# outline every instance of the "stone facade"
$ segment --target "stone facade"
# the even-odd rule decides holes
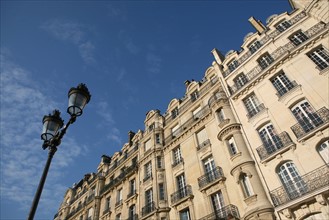
[[[212,51],[215,61],[206,71],[202,81],[185,81],[186,93],[182,99],[174,99],[169,103],[167,111],[162,115],[159,110],[152,110],[147,113],[145,121],[145,129],[137,132],[129,132],[128,141],[120,151],[111,156],[103,155],[96,173],[88,174],[77,184],[67,190],[63,202],[55,216],[55,220],[74,219],[80,220],[99,219],[157,219],[161,220],[180,219],[329,219],[328,199],[329,195],[329,136],[328,83],[329,61],[328,15],[329,5],[326,0],[315,1],[289,0],[294,10],[290,13],[269,16],[266,25],[252,17],[248,19],[257,31],[246,35],[241,51],[231,51],[224,56],[216,48]]]

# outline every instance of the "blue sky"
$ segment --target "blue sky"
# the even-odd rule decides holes
[[[52,219],[58,208],[68,187],[79,181],[86,173],[95,172],[103,154],[111,155],[120,149],[127,140],[129,130],[136,131],[144,128],[145,115],[149,110],[158,109],[164,114],[171,99],[183,97],[185,92],[184,80],[201,80],[214,59],[210,53],[213,48],[217,48],[224,54],[230,50],[240,50],[245,34],[255,31],[247,19],[252,16],[265,23],[269,15],[292,11],[287,0],[193,1],[8,1],[1,0],[1,6],[1,139],[1,219],[26,219],[36,189],[47,157],[47,151],[41,150],[42,142],[40,138],[43,116],[56,108],[62,112],[62,117],[66,122],[69,118],[66,112],[68,90],[82,82],[88,86],[92,97],[83,114],[69,129],[53,160],[38,208],[35,219]]]

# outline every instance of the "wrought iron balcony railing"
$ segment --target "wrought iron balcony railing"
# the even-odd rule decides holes
[[[249,119],[250,119],[255,116],[259,113],[263,111],[265,109],[265,105],[263,103],[257,106],[253,109],[248,112],[247,117]]]
[[[270,65],[276,61],[280,59],[286,54],[292,50],[298,47],[300,47],[306,43],[311,41],[315,35],[316,35],[327,27],[328,25],[321,22],[308,29],[305,33],[305,35],[309,38],[301,44],[300,45],[296,45],[291,42],[289,42],[286,44],[278,48],[269,55],[273,58],[273,62]],[[248,84],[250,84],[248,82],[252,80],[258,76],[263,72],[263,68],[259,65],[257,65],[247,73],[245,75],[246,83],[243,85],[239,85],[235,84],[229,87],[231,95],[233,95],[243,88]],[[224,73],[224,77],[226,77],[225,75]]]
[[[313,131],[317,128],[329,122],[329,110],[325,107],[323,107],[316,112],[308,113],[308,117],[305,117],[296,124],[293,126],[291,128],[294,133],[298,139],[301,139],[302,138]]]
[[[219,167],[213,168],[215,169],[198,178],[198,184],[200,188],[202,188],[207,185],[216,181],[224,177],[224,175],[221,167],[217,166]]]
[[[228,220],[233,218],[238,219],[240,219],[240,217],[238,209],[235,205],[230,204],[222,208],[217,210],[214,212],[200,219],[201,220]]]
[[[127,220],[138,220],[138,214],[134,214],[130,216],[129,216]]]
[[[129,192],[128,196],[127,194],[127,199],[137,194],[136,190],[132,190],[133,191]]]
[[[210,114],[210,108],[207,106],[206,106],[200,110],[197,115],[198,117],[193,116],[185,122],[176,130],[174,134],[171,134],[165,138],[165,144],[167,144],[171,142],[174,139],[178,137],[182,134],[183,134],[185,129],[189,127],[192,127],[190,126],[206,116],[209,112]]]
[[[274,38],[280,34],[281,34],[281,32],[277,30],[276,30],[271,33],[272,34],[267,35],[259,41],[260,45],[262,46],[266,43],[271,39]],[[243,63],[250,57],[254,54],[254,52],[248,51],[237,60],[238,65],[237,67],[241,65]],[[306,16],[306,13],[304,12],[302,12],[300,13],[290,20],[291,25],[295,24],[297,22],[302,19],[302,18]],[[226,77],[232,72],[236,69],[232,70],[228,69],[225,72],[224,70],[223,76]]]
[[[175,193],[171,194],[171,203],[174,204],[183,199],[188,197],[193,196],[192,189],[193,188],[189,185],[185,185],[187,186],[183,187],[177,191]]]
[[[269,141],[265,142],[263,142],[263,145],[262,145],[256,149],[259,156],[261,160],[263,160],[269,157],[284,148],[292,145],[293,143],[288,133],[287,132],[283,132],[278,135],[273,136]]]
[[[143,180],[143,182],[145,182],[150,179],[152,178],[152,173],[150,174],[145,176]]]
[[[106,207],[103,212],[103,216],[104,215],[110,212],[110,207]]]
[[[197,151],[198,151],[203,148],[211,145],[210,139],[208,139],[206,140],[197,146]]]
[[[271,197],[275,207],[284,204],[288,202],[296,199],[302,196],[324,187],[329,187],[329,168],[328,164],[325,165],[314,170],[298,178],[295,178],[299,181],[292,182],[284,185],[270,192]]]
[[[182,158],[175,160],[172,165],[173,168],[180,164],[184,163],[184,162],[183,158]]]
[[[115,206],[118,206],[123,204],[123,200],[121,199],[119,200],[117,200],[115,204]]]
[[[146,205],[142,208],[142,215],[143,217],[149,214],[155,210],[155,204],[156,203],[152,202]]]

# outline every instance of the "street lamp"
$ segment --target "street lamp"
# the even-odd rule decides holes
[[[68,93],[69,102],[67,110],[71,117],[65,126],[63,128],[64,122],[60,116],[60,112],[58,110],[54,110],[52,114],[46,115],[43,118],[43,129],[42,133],[41,138],[44,142],[42,146],[44,150],[47,148],[49,149],[48,158],[41,177],[38,188],[35,195],[30,211],[28,218],[28,220],[33,220],[43,188],[47,175],[52,159],[54,155],[57,150],[57,146],[59,146],[64,135],[70,124],[73,124],[78,116],[82,115],[84,107],[90,100],[91,96],[85,84],[80,84],[75,88],[71,88]]]

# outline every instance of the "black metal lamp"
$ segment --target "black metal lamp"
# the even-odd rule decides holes
[[[89,92],[87,86],[86,88],[85,84],[80,84],[76,87],[78,88],[71,88],[69,91],[68,95],[69,99],[69,103],[67,111],[70,115],[74,117],[79,116],[83,113],[83,109],[85,106],[89,101],[91,96]]]
[[[33,201],[28,218],[28,220],[33,220],[41,195],[43,188],[48,172],[52,159],[57,150],[57,146],[59,146],[63,137],[68,129],[69,125],[74,123],[77,117],[81,115],[85,106],[90,100],[91,96],[85,84],[80,84],[75,88],[70,88],[68,95],[69,101],[69,105],[67,111],[71,116],[69,120],[63,128],[64,122],[60,116],[60,112],[58,110],[54,110],[52,114],[47,115],[43,117],[43,129],[42,133],[41,138],[44,142],[42,146],[44,150],[48,148],[49,149],[48,158],[46,163]]]

